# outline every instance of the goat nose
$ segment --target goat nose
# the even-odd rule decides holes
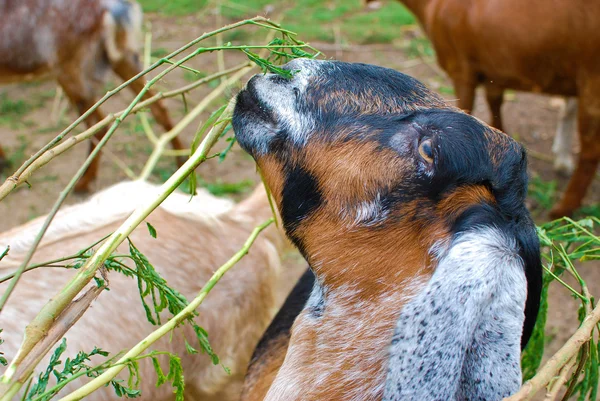
[[[251,79],[247,82],[246,87],[249,89],[253,89],[256,85],[257,81],[260,79],[262,74],[257,74],[250,78]]]
[[[277,74],[270,74],[268,77],[269,81],[277,85],[282,84],[288,83],[290,81],[289,79]]]

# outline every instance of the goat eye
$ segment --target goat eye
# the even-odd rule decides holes
[[[299,97],[300,93],[300,90],[296,87],[293,88],[293,92],[295,96],[295,97]]]
[[[428,139],[421,142],[418,148],[419,153],[422,158],[429,163],[433,163],[433,157],[432,140]]]

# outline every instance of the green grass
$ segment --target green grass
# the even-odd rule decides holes
[[[560,200],[560,196],[564,188],[562,190],[558,188],[558,184],[556,180],[545,181],[537,175],[533,175],[530,179],[529,185],[528,198],[532,201],[531,205],[531,211],[534,217],[537,217],[547,212]],[[575,211],[574,216],[576,219],[583,218],[587,216],[592,216],[600,218],[600,204],[594,204],[590,205],[586,205]]]
[[[140,2],[142,5],[145,12],[158,12],[167,15],[183,15],[192,14],[201,10],[207,5],[207,0],[141,0]]]
[[[270,16],[276,15],[283,9],[283,22],[286,28],[296,32],[302,40],[311,41],[326,41],[331,42],[335,40],[335,31],[339,30],[340,39],[344,41],[363,44],[372,43],[390,43],[400,35],[399,27],[403,25],[414,24],[415,20],[412,14],[397,1],[390,1],[378,10],[370,11],[365,8],[362,0],[306,0],[274,2],[270,0],[230,0],[221,2],[223,15],[228,19],[235,20],[252,17],[259,14],[264,14],[266,7],[276,3],[275,10]],[[214,8],[214,3],[207,0],[140,0],[146,12],[159,12],[165,15],[183,15],[209,11]],[[225,35],[226,41],[243,40],[239,30]]]
[[[22,128],[24,125],[24,116],[33,109],[33,106],[29,103],[23,100],[12,100],[5,92],[0,94],[0,125],[8,126],[12,129]]]
[[[0,93],[0,115],[4,116],[8,116],[19,117],[24,115],[31,110],[31,106],[23,100],[13,100],[8,97],[7,93]]]

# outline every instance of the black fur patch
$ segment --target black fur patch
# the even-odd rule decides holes
[[[261,356],[270,349],[270,345],[273,341],[283,337],[289,337],[291,328],[295,320],[305,306],[308,299],[312,291],[315,281],[315,277],[310,267],[302,276],[286,299],[283,305],[261,338],[255,350],[251,359],[250,366],[256,363],[260,363]]]
[[[299,249],[303,251],[301,240],[293,234],[301,220],[308,216],[320,206],[322,202],[322,195],[318,187],[318,183],[315,177],[299,166],[291,166],[286,168],[287,172],[285,178],[284,187],[282,193],[282,202],[281,215],[284,227],[288,235]]]

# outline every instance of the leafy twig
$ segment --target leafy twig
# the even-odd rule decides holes
[[[251,246],[256,239],[260,232],[273,222],[272,218],[266,222],[255,228],[248,239],[240,250],[214,273],[210,280],[205,285],[194,299],[180,312],[169,321],[142,340],[122,357],[121,357],[117,363],[121,363],[129,359],[137,357],[160,338],[168,333],[176,327],[191,314],[195,311],[222,276],[244,256],[247,254]],[[121,364],[108,369],[101,375],[85,385],[60,400],[63,401],[69,401],[78,400],[90,394],[110,381],[124,368]]]

